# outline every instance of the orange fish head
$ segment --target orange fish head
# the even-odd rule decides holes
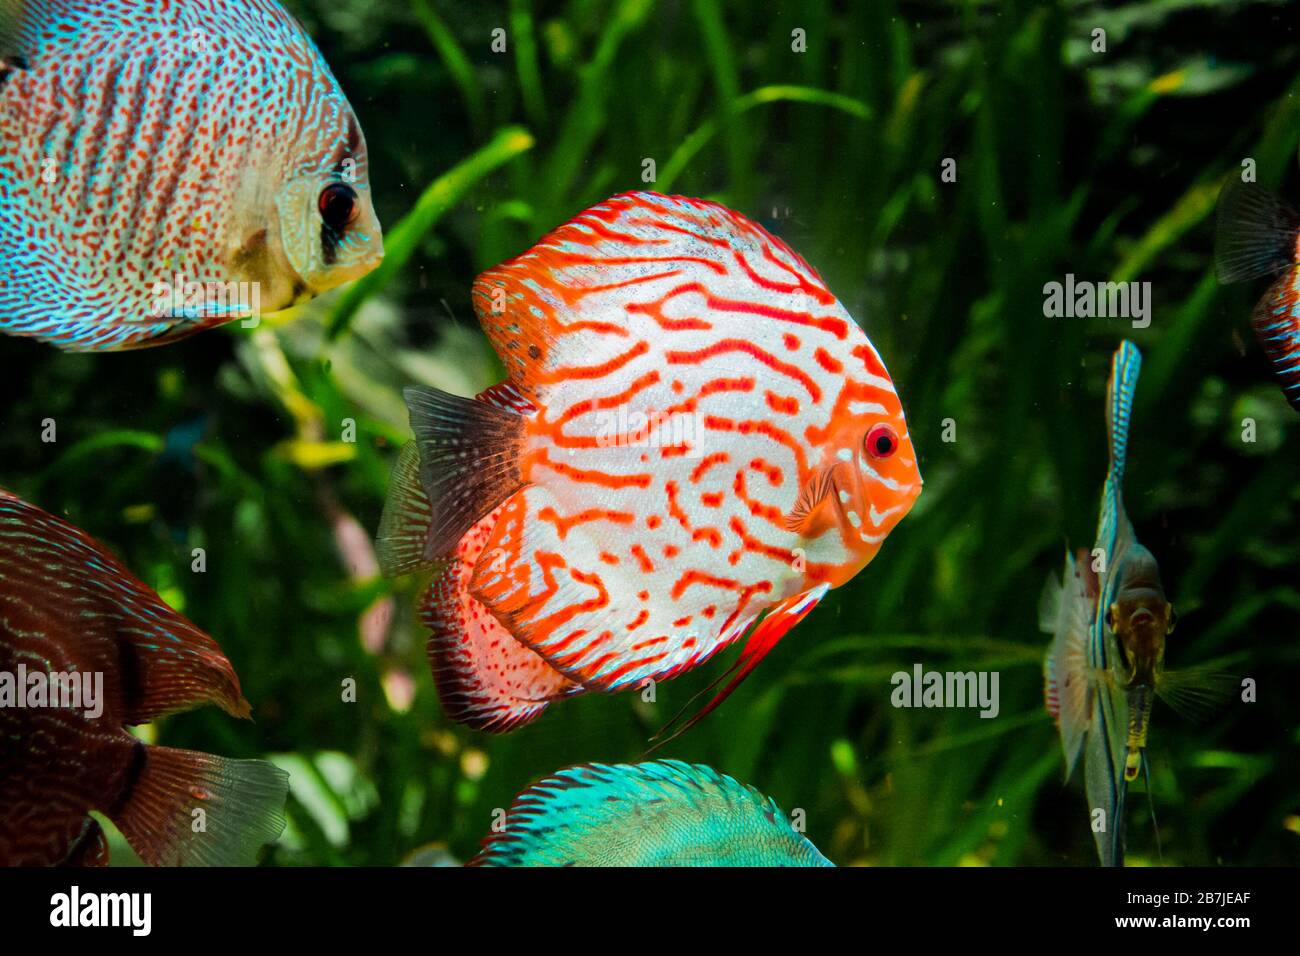
[[[835,587],[852,577],[873,558],[887,536],[909,511],[921,492],[923,483],[903,412],[897,398],[891,394],[887,403],[881,403],[879,395],[868,401],[849,403],[851,413],[829,432],[823,451],[822,462],[809,481],[787,521],[787,528],[812,539],[833,528],[851,555],[832,576],[831,583]]]
[[[864,413],[854,417],[844,430],[845,443],[836,449],[837,459],[851,467],[845,468],[848,497],[841,521],[847,525],[845,538],[869,561],[884,539],[909,511],[920,494],[923,484],[915,452],[901,407],[896,399],[882,411]],[[849,449],[851,456],[844,455],[844,449]]]

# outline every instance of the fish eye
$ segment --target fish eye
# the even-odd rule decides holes
[[[340,233],[357,218],[359,211],[356,192],[348,185],[338,182],[327,185],[321,192],[318,199],[318,207],[323,223],[335,232]]]
[[[877,424],[870,429],[864,441],[864,447],[869,456],[876,459],[884,459],[893,455],[896,451],[899,444],[897,435],[893,428],[886,424]]]

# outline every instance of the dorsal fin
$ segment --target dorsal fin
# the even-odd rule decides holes
[[[144,724],[161,716],[212,702],[237,718],[251,714],[233,667],[213,638],[173,609],[96,540],[69,523],[0,488],[0,607],[22,615],[27,627],[51,640],[66,643],[73,659],[86,661],[122,677],[122,699],[112,715],[125,724]]]
[[[1217,205],[1217,225],[1215,259],[1216,273],[1221,283],[1237,282],[1275,273],[1296,264],[1296,250],[1297,234],[1300,230],[1300,214],[1264,187],[1255,183],[1244,183],[1232,175],[1221,190]]]
[[[797,253],[756,223],[716,203],[686,197],[634,192],[617,195],[588,209],[546,235],[526,252],[480,275],[473,285],[473,302],[481,324],[511,379],[530,398],[562,368],[628,355],[639,343],[627,337],[628,319],[620,304],[632,303],[643,309],[652,288],[657,298],[677,289],[679,293],[726,275],[735,296],[743,289],[745,308],[731,308],[732,302],[719,303],[708,320],[693,318],[680,320],[727,328],[739,337],[755,320],[751,302],[766,299],[786,309],[826,313],[817,320],[838,336],[846,335],[851,321],[819,276]]]

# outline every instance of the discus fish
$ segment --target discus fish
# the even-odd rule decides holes
[[[1269,275],[1277,277],[1253,310],[1252,325],[1256,338],[1269,361],[1287,399],[1293,408],[1300,410],[1300,267],[1300,212],[1261,186],[1231,178],[1220,193],[1217,215],[1216,271],[1221,283],[1232,283]]]
[[[365,140],[349,104],[311,40],[276,0],[0,0],[0,330],[84,352],[162,345],[236,318],[253,321],[369,272],[383,256],[381,231],[371,201]]]
[[[1111,459],[1103,490],[1094,551],[1068,554],[1059,597],[1049,592],[1043,606],[1042,625],[1055,635],[1045,663],[1045,693],[1048,711],[1058,720],[1068,779],[1082,752],[1085,764],[1085,786],[1093,816],[1093,833],[1102,865],[1122,865],[1124,854],[1124,812],[1128,785],[1146,768],[1145,753],[1154,694],[1159,694],[1179,712],[1189,715],[1213,701],[1227,676],[1206,670],[1166,671],[1164,661],[1167,635],[1173,631],[1177,617],[1164,591],[1156,558],[1138,541],[1122,499],[1132,405],[1142,357],[1132,342],[1123,341],[1113,357],[1107,395],[1107,424]]]
[[[444,565],[425,602],[434,631],[434,665],[453,716],[481,729],[506,729],[537,717],[551,700],[585,691],[613,692],[667,679],[703,663],[755,626],[728,683],[694,719],[716,707],[791,628],[825,596],[865,567],[920,493],[922,482],[899,399],[876,349],[811,267],[790,248],[751,221],[713,202],[633,192],[600,203],[540,240],[530,251],[480,276],[473,287],[476,311],[510,378],[474,401],[418,386],[405,391],[416,442],[398,463],[379,535],[380,564],[389,575]]]
[[[110,817],[143,860],[154,865],[225,865],[253,863],[260,846],[275,839],[282,829],[288,777],[270,763],[258,760],[233,760],[193,751],[146,745],[123,728],[211,702],[237,718],[250,715],[233,667],[212,638],[174,611],[86,533],[0,489],[0,865],[105,865],[109,858],[103,831],[89,813],[96,810]]]
[[[504,828],[484,839],[482,849],[469,866],[772,867],[822,867],[833,866],[787,819],[775,802],[709,767],[669,760],[627,765],[588,765],[562,770],[519,794],[506,816]]]

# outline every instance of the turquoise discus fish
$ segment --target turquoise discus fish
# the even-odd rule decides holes
[[[275,0],[0,0],[0,331],[86,352],[160,345],[238,318],[253,321],[369,272],[383,257],[382,233],[371,202],[365,139],[351,108],[313,42]]]
[[[668,760],[628,765],[584,765],[560,771],[520,793],[507,815],[504,829],[487,837],[480,852],[469,866],[784,867],[833,866],[806,837],[797,832],[773,800],[706,766]]]
[[[199,752],[144,744],[124,728],[211,702],[237,718],[251,713],[233,668],[213,639],[169,607],[90,536],[0,488],[0,865],[101,865],[108,862],[108,845],[90,810],[109,816],[143,860],[154,865],[231,865],[255,863],[258,850],[281,832],[288,777],[267,761],[230,759]]]

